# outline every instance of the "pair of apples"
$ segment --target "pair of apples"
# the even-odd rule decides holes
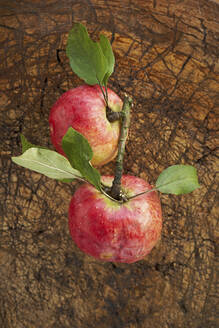
[[[12,157],[12,161],[19,165],[58,180],[69,182],[78,179],[84,182],[76,191],[70,203],[69,212],[69,225],[71,236],[81,250],[98,259],[106,261],[131,263],[142,259],[150,252],[160,238],[162,225],[162,219],[161,206],[157,191],[177,195],[191,192],[199,187],[196,169],[190,165],[174,165],[167,168],[159,175],[154,188],[142,179],[132,176],[123,175],[123,158],[127,134],[130,121],[130,108],[132,101],[129,96],[124,96],[124,102],[112,91],[107,86],[108,80],[114,70],[115,59],[110,42],[104,35],[100,35],[100,42],[94,42],[89,36],[86,27],[79,23],[75,23],[69,34],[66,50],[66,54],[69,59],[71,68],[86,84],[68,91],[61,96],[51,109],[49,120],[52,142],[57,152],[33,145],[21,134],[22,156]],[[115,176],[101,176],[96,167],[103,165],[114,159],[117,154]]]
[[[134,176],[122,175],[122,193],[128,197],[126,201],[119,202],[107,197],[93,186],[87,183],[82,184],[76,191],[71,200],[69,210],[69,227],[71,236],[79,248],[86,253],[98,259],[106,261],[132,263],[143,259],[152,249],[160,238],[162,226],[162,219],[161,206],[157,191],[146,192],[153,188],[144,180]],[[70,126],[82,134],[88,141],[93,151],[92,165],[97,167],[105,164],[116,158],[120,133],[120,121],[109,122],[106,113],[106,103],[99,85],[82,85],[63,94],[52,107],[49,118],[49,122],[52,142],[57,151],[65,156],[62,146],[62,139]],[[121,112],[123,103],[119,96],[108,88],[108,105],[113,112]],[[114,178],[110,176],[104,176],[100,179],[105,186],[111,187]]]

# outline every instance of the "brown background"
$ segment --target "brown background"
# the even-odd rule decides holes
[[[0,0],[1,81],[0,144],[2,173],[0,183],[0,328],[90,328],[94,327],[107,328],[216,328],[216,244],[216,194],[218,181],[216,177],[217,151],[216,131],[218,124],[216,117],[216,108],[218,101],[218,64],[219,8],[215,1],[192,0],[184,1],[163,0],[145,1],[88,0],[8,1]],[[182,196],[161,196],[164,221],[162,239],[144,260],[130,265],[99,262],[79,251],[69,236],[67,220],[68,204],[76,186],[57,182],[17,166],[11,162],[11,156],[20,154],[21,150],[19,136],[21,132],[33,143],[51,147],[49,136],[48,121],[49,110],[58,97],[66,90],[82,83],[71,71],[65,52],[67,34],[75,21],[85,23],[94,39],[102,32],[110,38],[116,58],[116,69],[108,85],[121,96],[126,92],[133,96],[135,102],[125,161],[125,172],[142,177],[153,183],[160,172],[169,165],[184,163],[194,165],[198,170],[201,188],[191,194]],[[113,163],[101,169],[103,173],[112,173],[114,167]]]

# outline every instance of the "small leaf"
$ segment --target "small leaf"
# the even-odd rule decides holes
[[[113,62],[111,45],[106,41],[104,36],[101,36],[101,43],[92,41],[88,34],[86,27],[77,22],[69,33],[66,50],[66,53],[70,61],[70,65],[73,71],[82,79],[88,84],[92,85],[99,84],[103,85],[105,80],[112,74],[114,66],[114,62]]]
[[[115,59],[110,42],[109,42],[108,38],[103,35],[100,35],[100,45],[104,55],[107,61],[108,68],[103,80],[103,83],[106,87],[109,76],[114,72]]]
[[[23,153],[30,148],[35,147],[36,147],[36,146],[30,143],[23,134],[20,134],[21,141],[22,147],[22,153]]]
[[[35,145],[30,143],[23,134],[20,134],[21,141],[22,147],[22,153],[23,153],[27,150],[31,148],[34,148],[47,149],[47,148],[40,146]]]
[[[73,168],[79,171],[83,177],[85,179],[89,182],[99,190],[101,190],[100,174],[90,163],[91,158],[92,160],[93,153],[91,148],[86,138],[81,134],[75,130],[71,126],[65,135],[62,140],[62,146],[65,153],[69,161]]]
[[[17,164],[24,167],[45,175],[50,178],[67,181],[69,182],[75,179],[82,179],[81,173],[74,169],[73,168],[65,157],[54,151],[46,149],[38,148],[29,148],[20,156],[12,157],[12,161]]]
[[[158,178],[156,182],[156,189],[163,193],[173,194],[177,195],[189,193],[196,189],[200,187],[198,180],[196,168],[192,166],[188,165],[174,165],[169,167],[162,172]]]

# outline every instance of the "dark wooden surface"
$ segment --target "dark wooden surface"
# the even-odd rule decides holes
[[[0,328],[136,328],[216,328],[216,269],[217,216],[216,197],[218,182],[216,174],[218,161],[216,131],[218,127],[216,108],[218,101],[218,64],[219,8],[215,1],[191,0],[184,1],[162,0],[146,1],[90,0],[6,1],[0,0],[1,79],[0,142],[1,161],[0,196]],[[18,155],[21,151],[19,137],[21,132],[33,143],[51,147],[49,138],[48,117],[51,106],[64,91],[82,83],[71,71],[65,53],[67,35],[74,22],[83,22],[95,39],[101,31],[111,39],[116,58],[116,69],[110,81],[110,87],[122,96],[126,92],[133,96],[135,102],[125,161],[125,172],[142,177],[153,183],[160,172],[169,165],[184,163],[194,165],[198,170],[201,188],[190,195],[180,197],[161,195],[164,221],[162,239],[144,260],[132,265],[99,262],[81,253],[71,240],[68,231],[67,218],[68,204],[76,186],[60,183],[19,167],[11,162],[11,155]],[[113,163],[102,168],[102,173],[112,173],[114,167]]]

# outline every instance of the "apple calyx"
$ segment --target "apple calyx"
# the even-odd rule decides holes
[[[120,120],[121,116],[121,112],[116,112],[112,111],[108,105],[106,105],[106,116],[109,122],[112,123],[116,121]]]

